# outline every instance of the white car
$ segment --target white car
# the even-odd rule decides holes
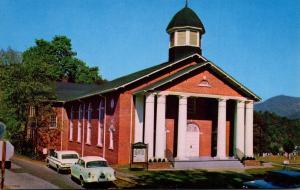
[[[84,186],[88,183],[92,183],[97,182],[97,183],[102,182],[116,181],[115,173],[114,169],[110,167],[109,167],[107,162],[104,158],[95,156],[85,156],[87,157],[83,157],[79,158],[78,162],[71,166],[71,178],[80,180],[82,186]]]
[[[58,173],[62,170],[70,170],[71,165],[77,162],[79,157],[79,154],[75,151],[53,151],[46,159],[47,165],[56,169]]]

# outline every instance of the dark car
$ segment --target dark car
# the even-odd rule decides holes
[[[300,172],[296,171],[288,170],[277,170],[273,171],[269,171],[266,175],[265,179],[261,179],[252,181],[244,182],[243,184],[243,188],[256,189],[277,189],[296,188],[300,188]]]

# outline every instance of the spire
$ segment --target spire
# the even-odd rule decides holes
[[[188,7],[188,0],[186,0],[185,5],[185,7]]]

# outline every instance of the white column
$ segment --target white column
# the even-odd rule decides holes
[[[135,132],[134,141],[135,143],[139,142],[143,142],[143,132],[144,114],[144,96],[136,96],[135,99],[135,129],[134,127]]]
[[[145,109],[145,143],[148,144],[148,157],[149,159],[153,158],[154,137],[154,95],[152,94],[146,96]]]
[[[235,122],[235,154],[238,158],[242,158],[244,155],[244,139],[244,126],[245,122],[244,118],[245,114],[245,102],[243,101],[237,101],[236,105]]]
[[[179,99],[179,104],[178,123],[178,130],[177,149],[177,159],[180,160],[184,160],[185,158],[185,147],[187,124],[187,97],[183,96],[180,96]]]
[[[217,139],[217,157],[220,159],[225,159],[226,157],[226,100],[224,99],[219,99],[218,106],[218,122]]]
[[[245,156],[248,157],[253,157],[253,101],[248,101],[250,102],[246,102],[246,114],[245,131]]]
[[[166,130],[165,121],[166,103],[166,96],[160,95],[158,96],[157,97],[157,104],[156,129],[156,140],[155,145],[156,143],[155,150],[155,157],[158,158],[165,158],[166,142]]]

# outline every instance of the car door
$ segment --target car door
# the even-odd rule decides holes
[[[49,165],[53,167],[56,167],[55,162],[55,158],[57,157],[57,153],[55,151],[52,156],[51,154],[49,161]]]
[[[84,162],[80,159],[79,159],[72,168],[74,170],[71,171],[73,176],[76,176],[74,177],[79,178],[80,174],[81,163]]]

